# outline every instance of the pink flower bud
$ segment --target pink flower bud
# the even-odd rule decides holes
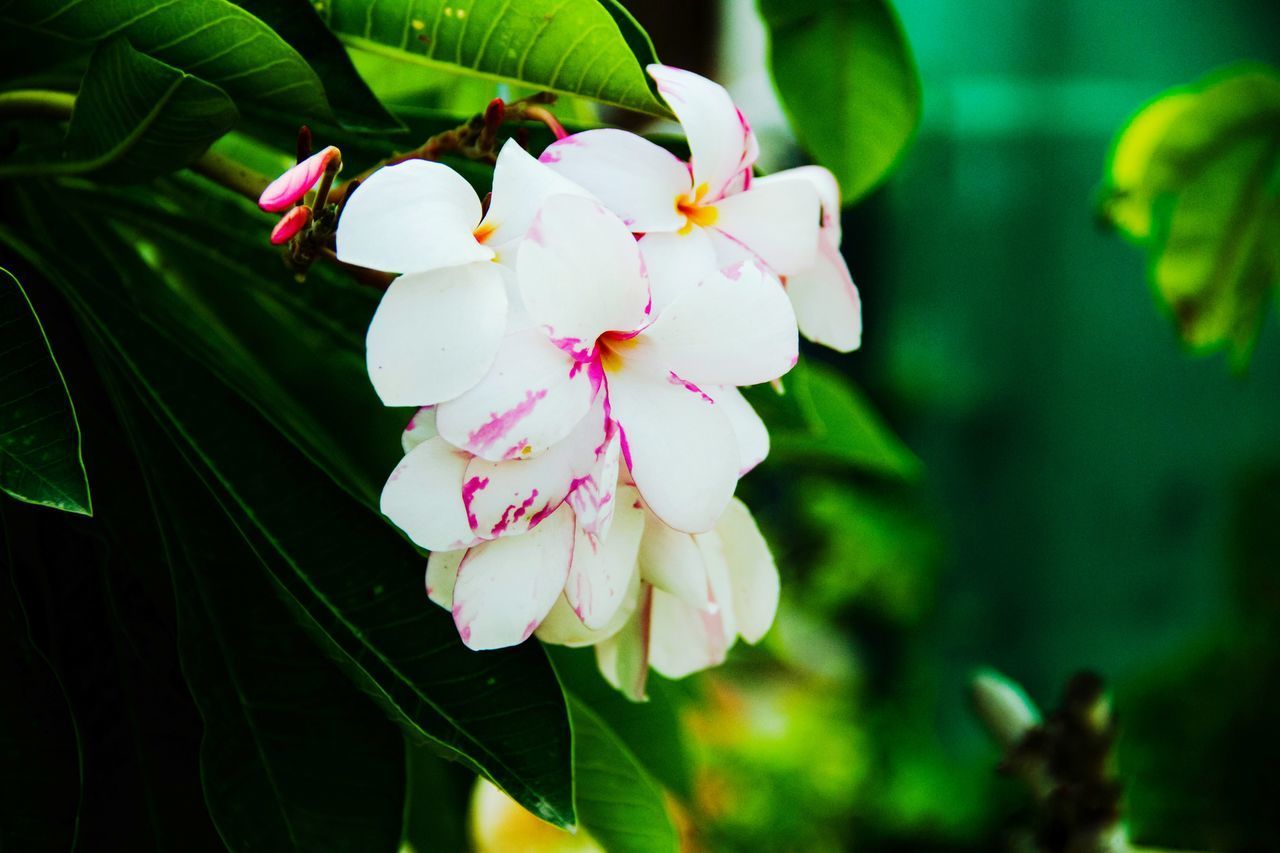
[[[297,202],[318,182],[331,161],[341,156],[339,150],[333,146],[328,146],[288,170],[270,184],[262,193],[258,202],[262,209],[271,212],[280,212]]]
[[[280,245],[291,239],[309,223],[312,212],[310,207],[303,205],[290,209],[279,221],[274,227],[270,236],[270,240],[273,245]]]

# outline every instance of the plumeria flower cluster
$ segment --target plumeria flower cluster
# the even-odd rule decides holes
[[[475,650],[511,646],[535,635],[545,642],[594,647],[604,676],[633,698],[642,698],[648,668],[674,678],[720,663],[738,637],[756,643],[773,622],[779,590],[778,571],[747,507],[733,497],[737,481],[768,453],[768,431],[738,388],[778,380],[798,361],[798,333],[845,352],[859,346],[861,323],[857,290],[839,253],[839,198],[831,174],[812,166],[754,178],[758,149],[752,129],[722,87],[690,72],[655,64],[647,70],[686,132],[691,153],[688,163],[640,136],[608,128],[562,136],[536,159],[511,139],[497,155],[491,196],[484,203],[464,178],[443,164],[414,159],[379,169],[347,197],[335,234],[338,260],[396,275],[372,320],[367,339],[368,374],[385,405],[418,407],[401,437],[405,454],[382,492],[381,511],[430,554],[425,584],[431,600],[451,611],[463,642]]]

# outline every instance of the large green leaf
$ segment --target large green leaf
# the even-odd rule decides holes
[[[124,411],[149,482],[158,523],[166,530],[165,551],[172,572],[179,624],[179,645],[184,676],[206,726],[200,758],[205,798],[221,836],[232,850],[395,850],[399,843],[405,768],[402,738],[397,728],[321,653],[275,592],[256,555],[153,424],[137,412],[138,400],[113,381],[117,406]]]
[[[384,0],[375,4],[356,0],[329,0],[320,11],[327,22],[352,47],[477,76],[533,86],[548,91],[585,97],[605,103],[656,115],[668,115],[650,87],[640,62],[652,61],[651,53],[638,58],[632,47],[642,45],[638,24],[624,20],[626,33],[614,17],[626,13],[604,8],[597,0],[465,0],[424,3],[417,0]]]
[[[235,125],[239,115],[233,102],[221,89],[134,50],[123,37],[99,43],[86,72],[62,149],[46,160],[18,162],[0,167],[0,176],[17,173],[36,174],[66,174],[93,173],[97,178],[121,183],[146,181],[189,164]]]
[[[227,0],[90,0],[11,0],[0,7],[0,25],[21,27],[79,42],[92,43],[122,35],[138,50],[222,87],[237,99],[259,103],[302,117],[324,118],[333,115],[319,77],[303,57],[265,23]]]
[[[0,331],[4,331],[0,348],[0,489],[19,500],[86,515],[92,514],[91,497],[81,455],[79,426],[68,389],[35,310],[17,279],[6,270],[0,269]]]
[[[844,202],[849,204],[868,192],[889,174],[912,137],[919,121],[921,108],[920,84],[908,43],[888,0],[758,0],[759,9],[769,32],[769,58],[775,86],[801,144],[838,178]]]
[[[421,585],[423,561],[388,525],[341,491],[297,449],[279,436],[260,414],[172,343],[171,331],[152,324],[125,300],[123,282],[108,273],[122,267],[137,275],[123,245],[107,256],[60,259],[55,267],[7,232],[9,244],[55,276],[90,327],[103,341],[232,520],[266,563],[278,588],[306,626],[363,688],[411,733],[430,740],[490,778],[530,810],[559,825],[573,825],[570,738],[564,698],[544,653],[535,645],[477,655],[463,647],[448,616],[426,603]],[[67,215],[57,221],[58,232],[94,247],[77,212],[64,205],[45,212]],[[38,228],[49,234],[49,222],[36,222]],[[153,277],[151,285],[163,289],[164,282]]]
[[[1148,250],[1148,273],[1159,298],[1171,314],[1185,343],[1200,351],[1226,348],[1237,365],[1243,365],[1251,352],[1275,286],[1280,283],[1280,73],[1257,65],[1218,71],[1196,84],[1163,93],[1135,115],[1117,137],[1108,163],[1103,212],[1120,230]]]

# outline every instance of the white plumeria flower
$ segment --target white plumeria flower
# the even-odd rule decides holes
[[[600,129],[574,134],[549,145],[540,160],[590,191],[642,237],[639,243],[650,272],[655,309],[660,309],[710,269],[750,257],[783,279],[795,307],[801,333],[811,340],[845,352],[857,347],[862,333],[858,293],[840,254],[839,193],[831,173],[819,167],[802,167],[755,180],[751,171],[757,155],[756,139],[745,119],[722,86],[690,72],[654,64],[647,69],[685,130],[692,157],[687,164],[654,143],[622,130]]]
[[[378,170],[350,195],[339,222],[336,238],[338,259],[359,266],[400,274],[387,290],[366,335],[369,376],[383,403],[394,406],[435,404],[459,396],[482,378],[491,367],[508,326],[509,270],[505,275],[501,264],[519,243],[544,199],[552,194],[585,194],[584,190],[546,168],[510,139],[498,155],[489,210],[482,215],[482,204],[471,185],[447,165],[415,159]]]

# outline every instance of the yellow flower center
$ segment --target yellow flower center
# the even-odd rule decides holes
[[[718,219],[718,211],[714,205],[703,204],[702,200],[708,192],[708,186],[704,183],[698,185],[693,192],[682,197],[676,199],[676,209],[685,219],[683,226],[678,230],[679,234],[684,235],[689,233],[695,225],[702,227],[708,227],[714,225]]]
[[[635,347],[638,343],[638,338],[633,336],[625,337],[616,333],[607,333],[599,338],[601,365],[606,372],[617,372],[622,366],[626,351]]]

